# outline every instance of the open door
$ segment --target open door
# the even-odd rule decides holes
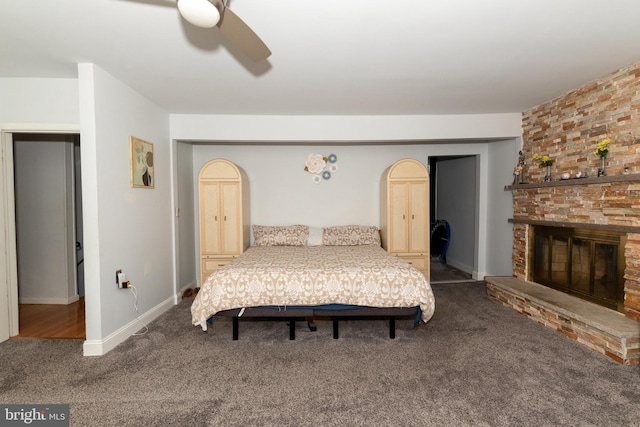
[[[13,139],[12,132],[0,132],[1,171],[0,176],[0,342],[5,341],[10,337],[18,334],[17,268],[15,256],[16,252],[15,243],[15,214],[13,196],[13,153],[12,149]]]

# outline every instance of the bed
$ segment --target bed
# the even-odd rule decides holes
[[[360,226],[327,227],[318,229],[301,225],[277,227],[253,225],[255,243],[231,263],[210,275],[202,285],[191,307],[192,323],[207,331],[207,323],[215,316],[229,316],[233,318],[233,338],[237,340],[239,319],[243,317],[286,318],[290,325],[290,340],[295,338],[295,321],[311,317],[330,317],[334,323],[334,339],[338,334],[338,320],[369,316],[390,318],[390,337],[395,336],[395,317],[415,316],[416,321],[427,322],[435,311],[435,301],[430,285],[422,273],[403,260],[391,255],[381,248],[378,227]]]

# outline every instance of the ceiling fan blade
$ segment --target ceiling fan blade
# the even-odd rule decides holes
[[[229,8],[225,7],[222,12],[220,20],[217,25],[222,33],[235,45],[254,61],[260,61],[266,59],[271,55],[271,51],[251,28],[243,21]]]
[[[130,2],[150,5],[155,6],[160,6],[176,8],[176,0],[122,0]]]

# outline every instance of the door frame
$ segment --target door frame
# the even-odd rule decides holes
[[[4,341],[11,337],[19,334],[18,288],[15,207],[13,137],[13,133],[59,133],[80,134],[80,128],[76,125],[28,124],[17,124],[15,125],[0,125],[0,149],[2,172],[0,179],[0,237],[4,243],[0,249],[0,309],[0,313],[7,313],[0,320],[0,342]]]

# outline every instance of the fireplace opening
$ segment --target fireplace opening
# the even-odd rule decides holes
[[[625,266],[624,249],[626,234],[613,231],[563,227],[533,226],[533,242],[530,258],[531,274],[535,282],[624,313],[624,272]]]

